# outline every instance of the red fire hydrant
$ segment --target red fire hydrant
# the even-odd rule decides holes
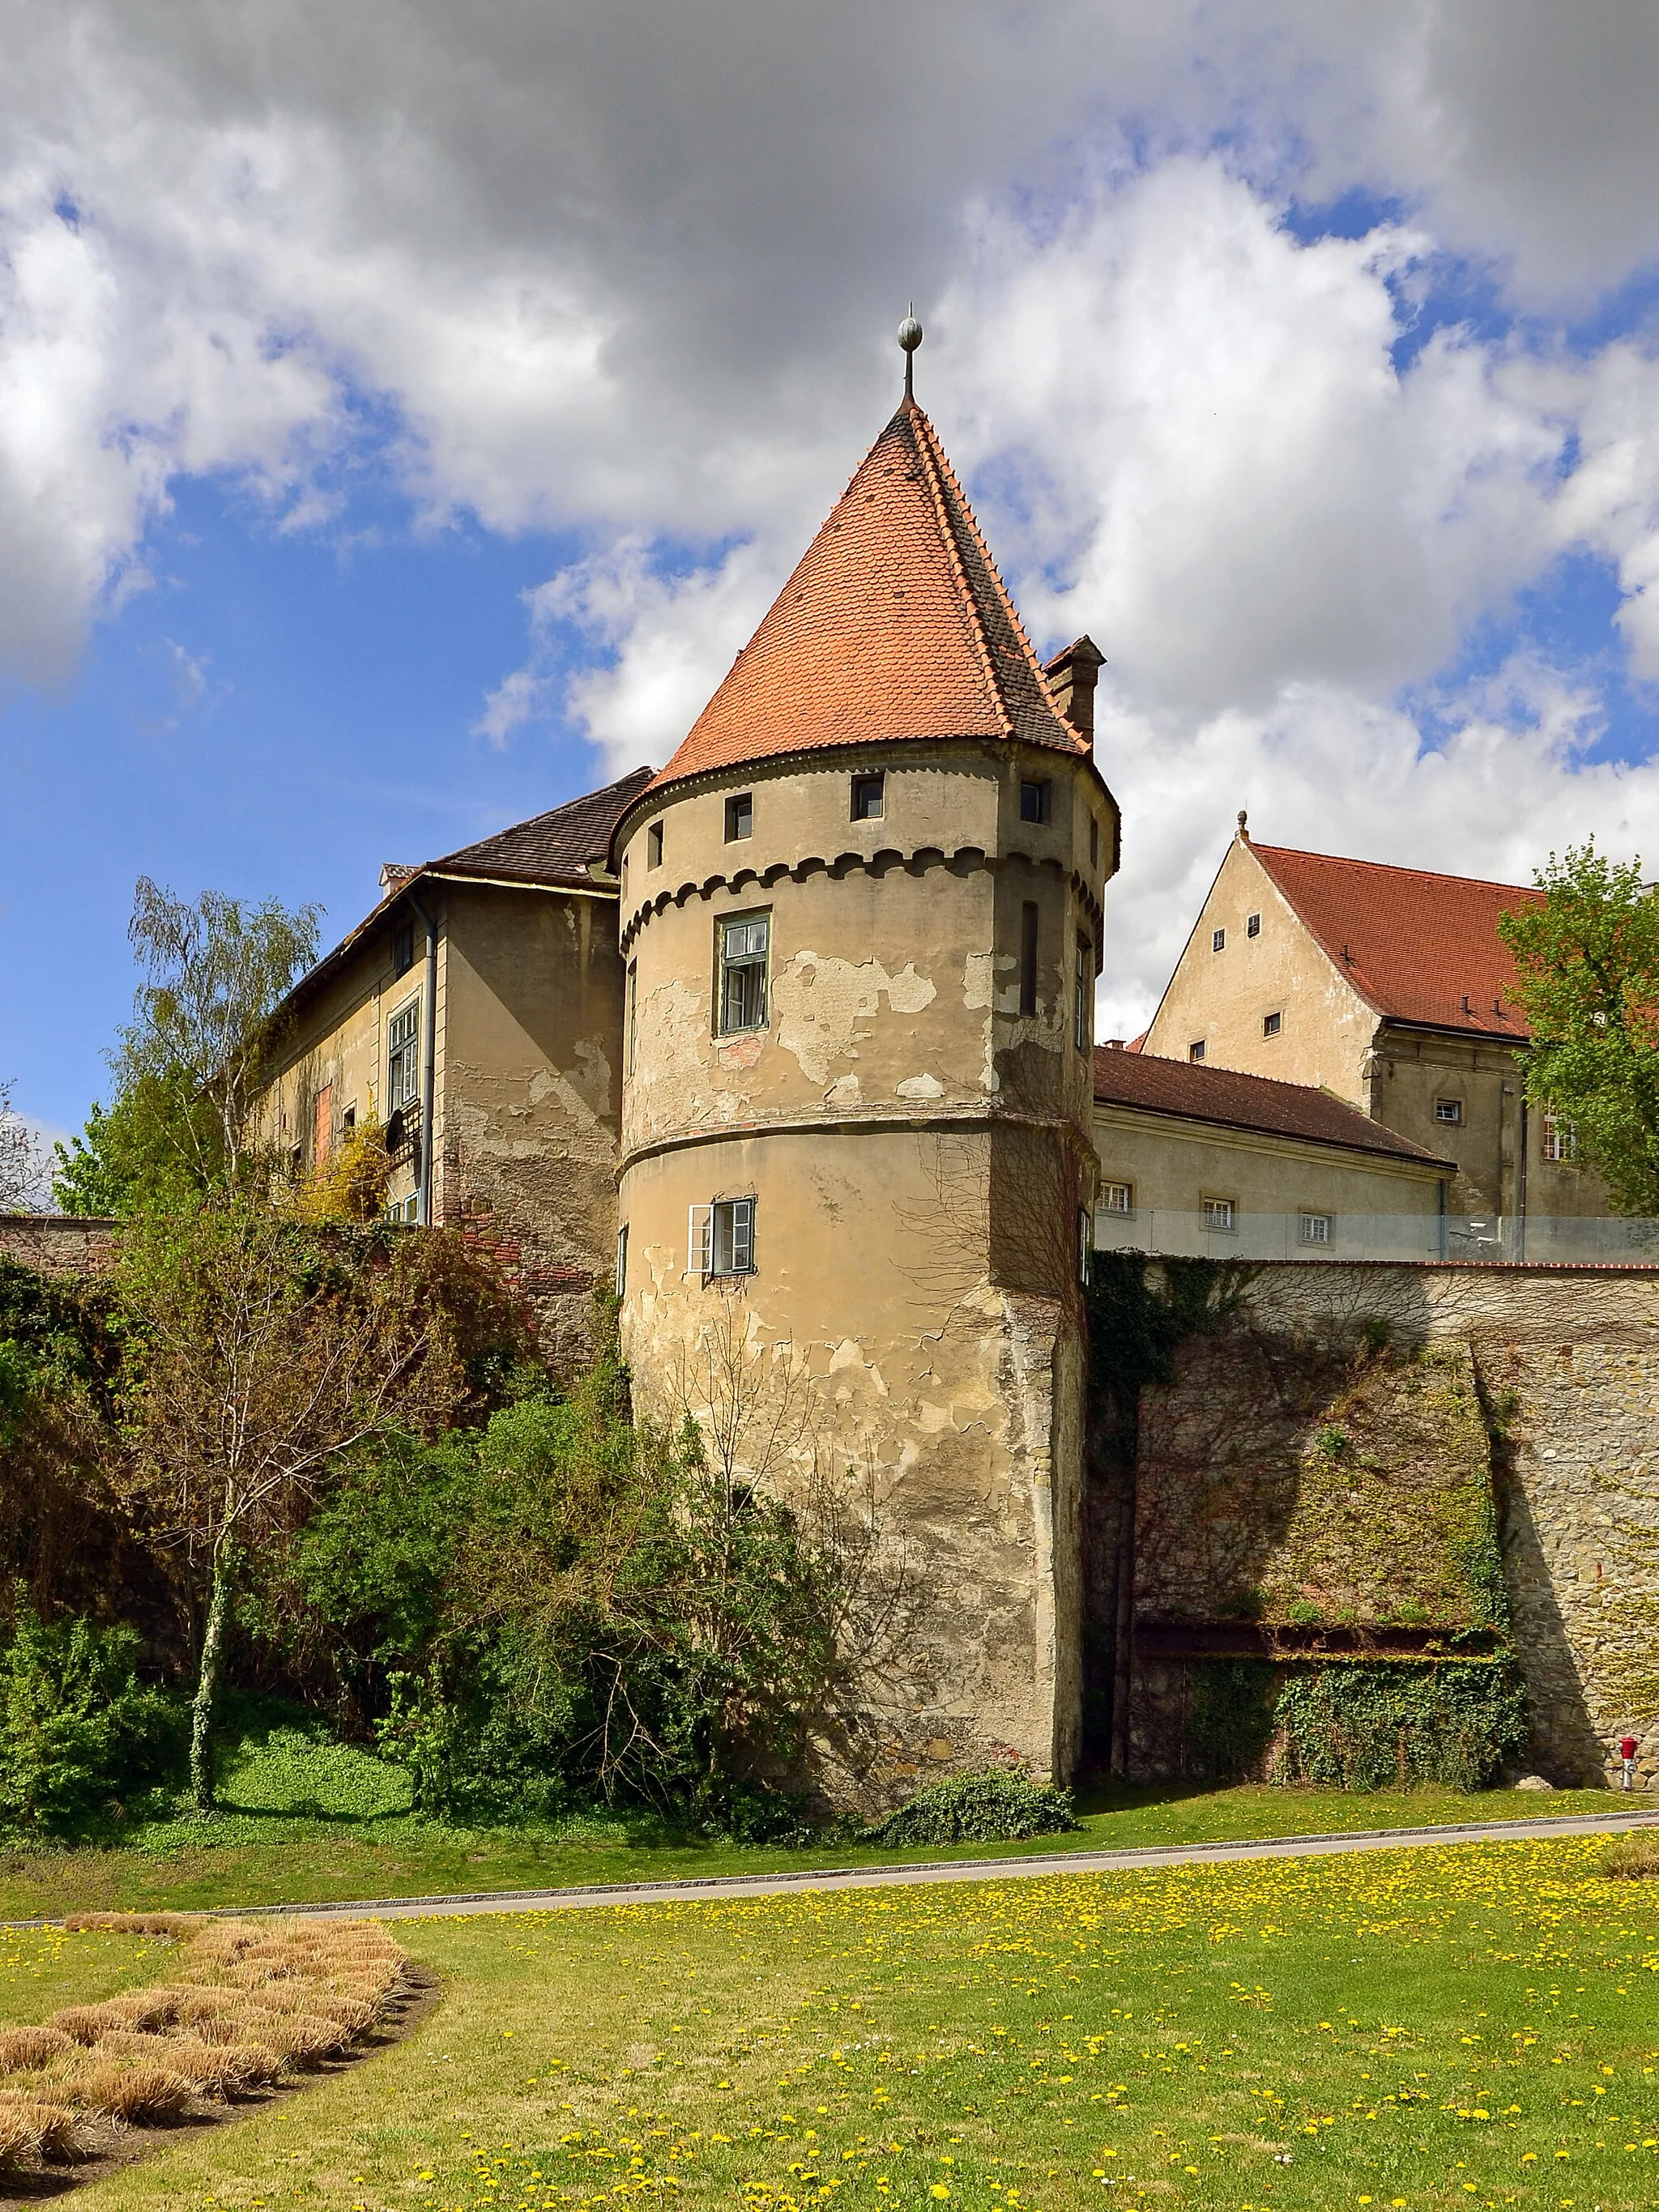
[[[1620,1741],[1619,1751],[1622,1764],[1622,1789],[1626,1791],[1633,1790],[1636,1762],[1638,1748],[1638,1739],[1632,1735],[1626,1735]]]

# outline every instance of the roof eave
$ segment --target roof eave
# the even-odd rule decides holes
[[[1366,1157],[1390,1160],[1408,1167],[1433,1169],[1449,1176],[1458,1173],[1458,1164],[1412,1146],[1407,1139],[1399,1146],[1370,1145],[1357,1139],[1328,1136],[1304,1131],[1289,1131],[1261,1122],[1206,1114],[1188,1108],[1162,1106],[1152,1103],[1107,1097],[1097,1092],[1092,1102],[1097,1106],[1191,1122],[1198,1127],[1234,1130],[1239,1133],[1278,1139],[1286,1142],[1311,1144],[1325,1149],[1358,1152]]]

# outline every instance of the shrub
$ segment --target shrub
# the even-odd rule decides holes
[[[1624,1835],[1609,1845],[1601,1860],[1601,1872],[1610,1878],[1659,1880],[1659,1831],[1649,1829]]]
[[[860,1840],[892,1846],[972,1841],[1019,1840],[1047,1834],[1075,1831],[1079,1826],[1070,1793],[1014,1774],[993,1771],[953,1777],[923,1789],[902,1807],[860,1832]]]
[[[138,1681],[134,1667],[139,1637],[130,1627],[100,1628],[82,1618],[50,1624],[42,1621],[19,1590],[13,1639],[0,1655],[0,1820],[26,1829],[63,1829],[132,1788],[150,1788],[163,1778],[182,1742],[182,1717],[175,1699]]]
[[[1528,1735],[1523,1693],[1516,1669],[1508,1662],[1342,1663],[1292,1674],[1284,1681],[1273,1715],[1282,1744],[1274,1761],[1273,1780],[1366,1791],[1431,1782],[1468,1791],[1489,1786],[1504,1766],[1524,1749]]]

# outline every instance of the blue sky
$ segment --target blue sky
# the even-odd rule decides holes
[[[1617,0],[1413,0],[1399,9],[1054,0],[1042,30],[1000,0],[851,0],[834,14],[705,0],[666,19],[632,0],[456,15],[434,0],[372,0],[345,19],[311,0],[219,12],[89,0],[76,26],[3,0],[0,160],[0,1081],[44,1124],[79,1125],[133,985],[124,931],[135,878],[325,905],[331,938],[373,903],[380,861],[427,858],[672,750],[890,410],[900,384],[891,329],[912,296],[928,329],[917,378],[1041,644],[1089,629],[1109,655],[1098,743],[1127,822],[1101,1000],[1103,1035],[1140,1026],[1242,804],[1273,840],[1514,879],[1571,838],[1659,850],[1659,17]]]

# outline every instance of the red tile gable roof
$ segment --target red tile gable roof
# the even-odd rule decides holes
[[[1530,889],[1251,843],[1251,851],[1342,975],[1383,1016],[1400,1021],[1525,1043],[1528,1032],[1516,1001],[1514,961],[1497,933],[1501,913],[1538,903],[1543,894]]]
[[[1014,738],[1087,757],[1091,746],[1058,712],[1020,621],[929,419],[908,398],[873,446],[773,606],[653,787],[776,756],[880,741],[970,737]]]
[[[1434,1165],[1455,1173],[1454,1166],[1371,1120],[1363,1112],[1322,1091],[1199,1063],[1176,1060],[1121,1048],[1098,1048],[1094,1054],[1094,1095],[1096,1102]]]

